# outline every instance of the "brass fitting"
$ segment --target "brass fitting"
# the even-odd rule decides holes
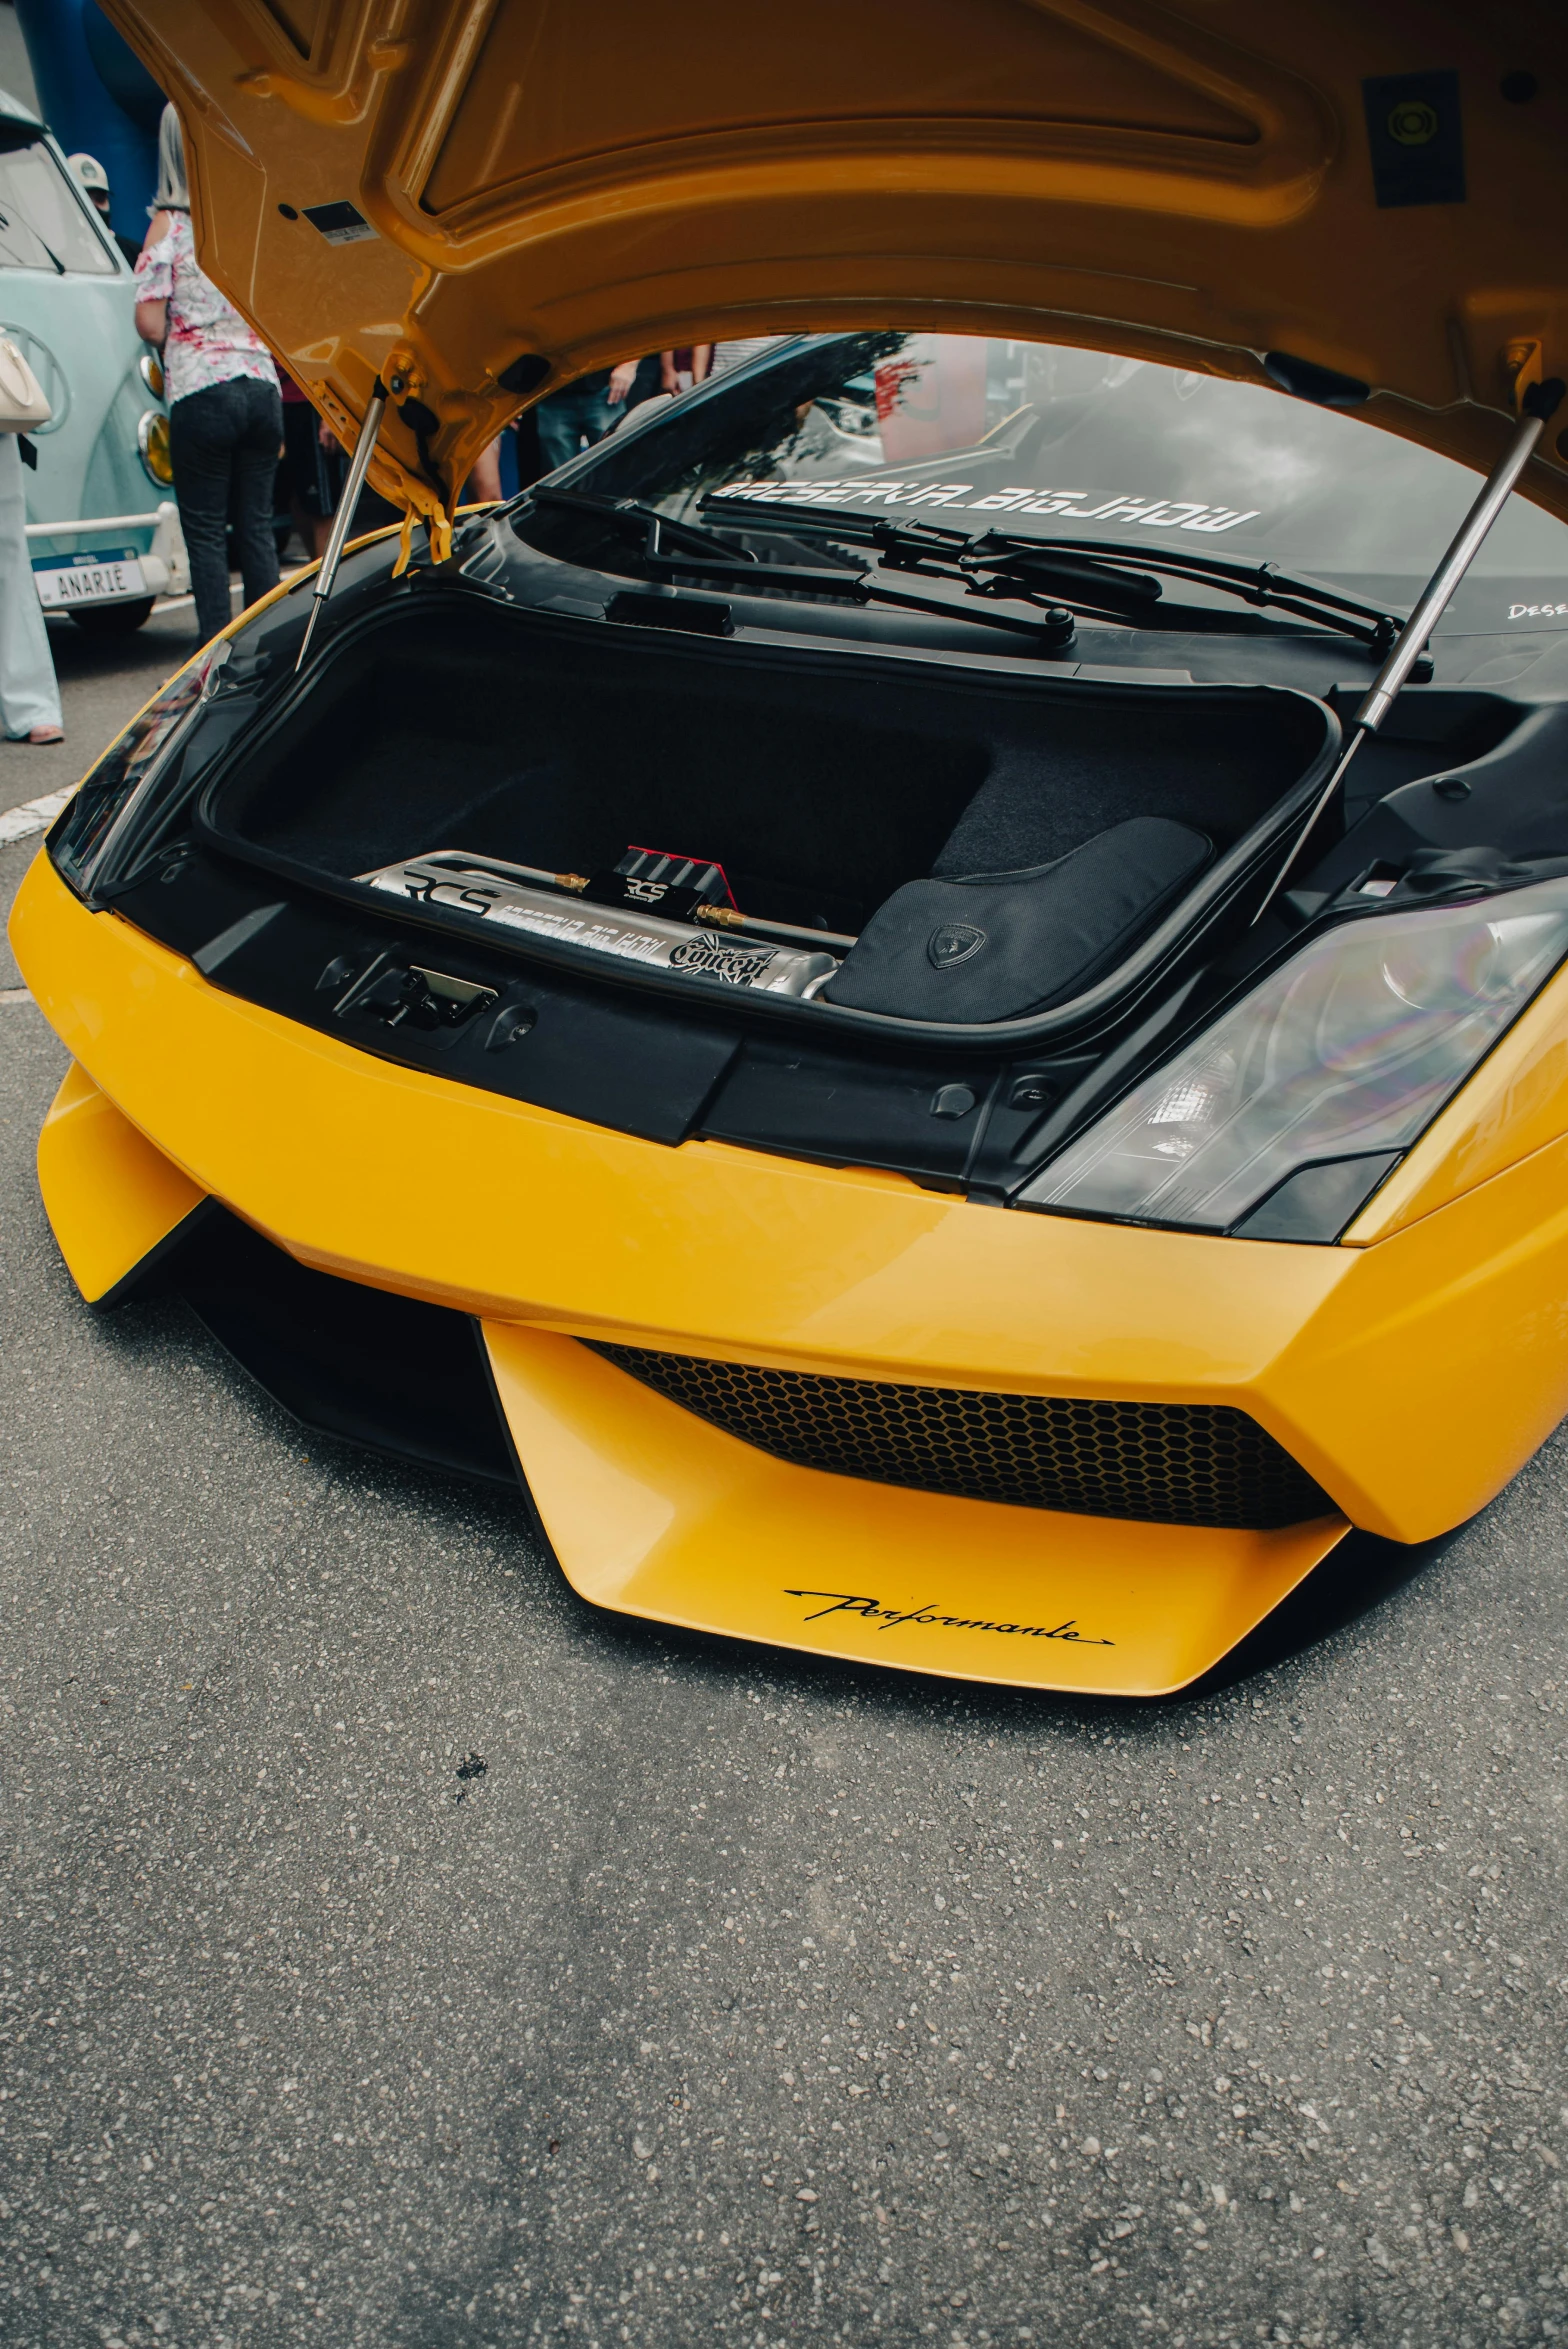
[[[1503,369],[1510,382],[1516,413],[1521,413],[1525,394],[1543,379],[1543,349],[1539,339],[1519,338],[1505,343],[1501,354]]]

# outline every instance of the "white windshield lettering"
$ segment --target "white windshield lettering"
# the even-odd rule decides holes
[[[1217,535],[1259,518],[1259,509],[1238,510],[1204,502],[1120,493],[1089,507],[1078,501],[1094,494],[1081,488],[1010,486],[972,498],[970,483],[925,483],[905,478],[855,479],[802,477],[786,481],[744,482],[726,486],[718,495],[738,501],[816,506],[940,507],[951,511],[1006,512],[1125,524],[1148,529],[1182,529]]]
[[[1216,532],[1228,530],[1245,521],[1256,518],[1259,510],[1233,511],[1219,509],[1208,517],[1195,518],[1179,526],[1184,529]]]
[[[1139,515],[1139,526],[1184,526],[1189,519],[1207,512],[1208,508],[1200,502],[1175,502],[1157,506],[1153,511]]]

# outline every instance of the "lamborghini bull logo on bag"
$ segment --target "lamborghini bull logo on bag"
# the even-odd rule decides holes
[[[939,970],[953,968],[970,961],[982,950],[987,941],[987,932],[965,923],[950,922],[939,925],[928,939],[927,954],[932,965]]]

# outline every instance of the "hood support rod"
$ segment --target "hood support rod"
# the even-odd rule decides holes
[[[310,611],[295,667],[296,675],[305,665],[316,625],[326,599],[330,595],[388,401],[388,391],[378,374],[362,423],[342,495],[339,501],[327,547],[317,574]]]
[[[1378,731],[1425,648],[1434,629],[1518,481],[1544,429],[1565,395],[1565,383],[1555,377],[1531,386],[1522,396],[1520,420],[1356,712],[1350,737],[1251,921],[1257,926],[1285,884],[1305,844],[1342,789],[1345,775],[1363,741]]]

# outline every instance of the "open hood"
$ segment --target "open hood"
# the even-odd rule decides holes
[[[793,0],[788,10],[579,0],[104,0],[106,11],[174,99],[184,124],[202,262],[350,442],[378,375],[403,382],[370,478],[399,502],[436,514],[498,426],[530,399],[622,356],[717,336],[883,324],[1075,343],[1261,381],[1277,352],[1368,386],[1368,419],[1484,469],[1496,457],[1524,383],[1568,368],[1568,263],[1560,180],[1568,139],[1568,13],[1554,0],[1481,10],[1468,0],[1303,0],[1263,10],[1250,0]],[[1568,517],[1568,433],[1544,440],[1524,493]]]

